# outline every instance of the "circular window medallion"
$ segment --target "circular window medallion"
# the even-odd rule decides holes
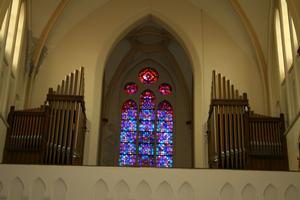
[[[139,72],[139,73],[138,77],[140,81],[144,84],[151,84],[155,83],[158,79],[159,75],[157,71],[155,69],[148,67],[143,69]]]

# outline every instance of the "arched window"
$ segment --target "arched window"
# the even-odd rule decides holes
[[[123,104],[122,109],[121,123],[120,144],[120,157],[119,162],[120,166],[134,166],[136,162],[136,146],[137,124],[137,104],[132,100],[128,100]]]
[[[300,108],[300,104],[299,102],[300,98],[300,94],[299,79],[300,81],[299,72],[299,67],[297,67],[297,49],[299,48],[298,39],[296,33],[295,27],[292,16],[290,15],[288,5],[286,0],[277,0],[278,3],[275,12],[275,35],[277,50],[277,54],[279,71],[281,86],[281,111],[286,112],[287,116],[288,125],[296,118]]]
[[[139,81],[147,88],[139,94],[139,106],[132,100],[126,100],[122,107],[120,142],[119,165],[122,166],[157,167],[173,167],[173,109],[170,103],[166,100],[164,100],[158,104],[154,92],[146,87],[157,82],[159,76],[158,72],[154,69],[148,67],[141,70],[138,76]],[[164,83],[159,86],[156,92],[160,92],[164,98],[171,94],[171,85]],[[137,91],[137,87],[134,87],[136,92],[128,92],[127,88],[134,86],[134,82],[130,82],[125,85],[125,93],[128,95],[134,95]],[[161,86],[165,86],[163,90]]]

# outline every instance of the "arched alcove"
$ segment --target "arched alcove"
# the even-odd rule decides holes
[[[9,193],[9,197],[8,198],[12,200],[22,200],[24,196],[24,191],[25,187],[23,181],[18,177],[16,178],[12,181]]]
[[[38,178],[33,182],[31,194],[31,199],[34,200],[41,200],[45,199],[46,186],[44,182],[41,178]]]
[[[68,190],[67,186],[65,182],[62,178],[60,178],[56,180],[53,187],[53,199],[60,200],[66,200],[67,198],[67,190]]]
[[[111,53],[106,63],[102,85],[102,99],[100,141],[98,158],[101,165],[116,166],[120,165],[121,154],[120,150],[122,145],[128,145],[132,148],[130,155],[136,159],[135,164],[142,157],[146,157],[146,155],[140,155],[140,148],[145,142],[140,140],[145,131],[149,132],[150,138],[153,137],[153,141],[147,140],[148,144],[154,153],[147,155],[150,162],[159,163],[159,146],[168,146],[170,155],[165,156],[166,152],[162,152],[164,159],[171,159],[172,164],[168,167],[182,167],[189,168],[193,166],[193,128],[192,124],[193,118],[193,75],[191,63],[186,52],[176,39],[163,27],[157,23],[150,16],[130,31],[124,38],[120,40]],[[141,130],[143,120],[140,115],[141,111],[140,106],[140,96],[144,90],[150,90],[155,95],[155,100],[153,108],[153,122],[153,129],[149,130]],[[172,133],[170,140],[159,141],[159,124],[157,111],[159,103],[163,101],[169,102],[172,108],[172,122],[163,124],[172,124],[171,129],[166,131]],[[133,130],[129,130],[132,138],[130,142],[126,139],[124,144],[123,138],[124,130],[122,118],[122,106],[127,100],[131,100],[137,104]],[[140,72],[147,67],[153,69],[157,72],[158,78],[154,83],[142,83],[139,79]],[[129,84],[133,84],[137,91],[130,93],[124,91],[124,87]],[[160,90],[161,85],[169,87],[172,90],[169,95],[163,94]],[[154,166],[154,164],[148,166]]]

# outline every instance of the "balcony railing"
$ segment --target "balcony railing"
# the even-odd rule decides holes
[[[133,168],[74,166],[51,166],[29,165],[0,165],[0,199],[19,200],[23,200],[27,199],[34,200],[120,200],[228,200],[248,199],[259,200],[265,199],[276,200],[299,200],[300,190],[300,172],[291,172],[261,171],[202,169],[166,169],[144,168]]]

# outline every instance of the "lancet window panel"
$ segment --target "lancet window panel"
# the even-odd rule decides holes
[[[139,149],[138,166],[143,167],[154,167],[154,142],[155,120],[155,97],[154,93],[150,90],[146,90],[140,95],[140,99],[139,124],[139,144],[138,142]]]
[[[138,108],[136,102],[132,100],[128,100],[123,104],[122,108],[121,121],[120,145],[120,152],[119,165],[122,166],[134,166],[136,162],[136,149],[137,127],[137,112]]]

